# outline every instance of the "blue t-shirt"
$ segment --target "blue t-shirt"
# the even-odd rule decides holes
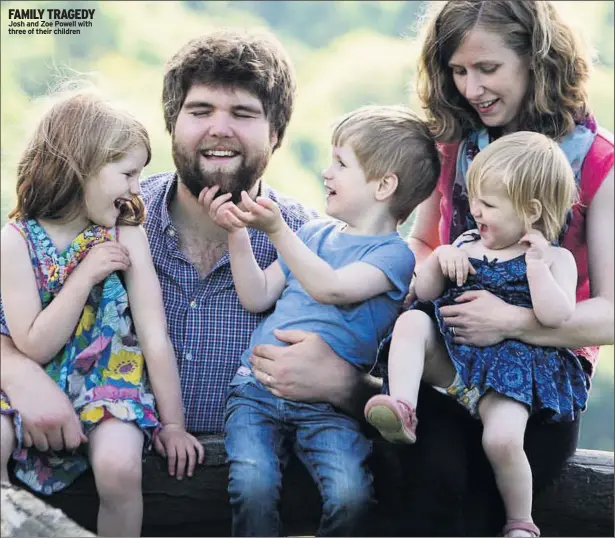
[[[393,285],[395,289],[358,303],[339,306],[319,303],[309,295],[290,271],[282,258],[278,258],[284,273],[287,277],[286,285],[271,314],[261,322],[252,334],[249,347],[241,357],[241,367],[231,384],[235,385],[254,380],[250,370],[249,357],[254,346],[258,344],[287,345],[274,337],[273,329],[299,329],[316,333],[330,346],[337,355],[364,371],[369,371],[374,364],[379,343],[387,334],[398,316],[414,270],[415,260],[413,253],[397,232],[385,235],[367,236],[348,234],[341,231],[342,223],[328,219],[315,219],[305,224],[297,233],[298,237],[314,252],[335,269],[357,262],[368,263],[383,271]]]

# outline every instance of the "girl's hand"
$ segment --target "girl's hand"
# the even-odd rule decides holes
[[[214,199],[215,194],[219,191],[220,187],[216,185],[210,188],[206,186],[199,195],[198,201],[204,206],[208,213],[210,218],[219,226],[224,229],[229,233],[234,233],[240,229],[245,228],[245,224],[241,221],[230,211],[231,207],[236,207],[234,203],[229,201],[232,196],[231,192],[224,194]]]
[[[196,463],[202,464],[204,459],[204,449],[201,443],[193,436],[185,431],[182,426],[175,424],[168,424],[163,426],[155,437],[154,444],[157,451],[168,460],[168,471],[170,476],[176,476],[179,481],[183,478],[185,469],[188,477],[192,476]]]
[[[123,245],[115,241],[108,241],[94,246],[86,255],[73,272],[71,277],[79,275],[79,278],[85,278],[91,288],[92,287],[102,281],[113,272],[127,270],[131,264],[128,249]]]
[[[540,261],[544,262],[549,266],[551,265],[551,261],[549,253],[551,246],[541,232],[537,230],[532,230],[523,236],[519,241],[520,244],[527,245],[528,249],[526,252],[526,260],[531,262]]]
[[[281,213],[277,204],[270,199],[265,197],[258,197],[255,202],[250,198],[246,192],[242,190],[241,197],[243,206],[246,210],[242,210],[235,206],[231,207],[230,210],[236,218],[240,220],[243,224],[262,231],[270,235],[275,234],[280,231],[283,227],[284,222]]]
[[[459,248],[452,245],[442,245],[436,248],[435,252],[438,258],[443,275],[448,278],[459,286],[463,285],[467,279],[468,274],[476,275],[476,271],[470,262],[466,253]]]

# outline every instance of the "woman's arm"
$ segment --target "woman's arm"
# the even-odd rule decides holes
[[[420,266],[426,259],[440,244],[438,229],[440,217],[440,205],[441,195],[439,191],[435,190],[430,197],[420,204],[417,209],[417,213],[408,241],[408,243],[416,258],[416,269],[417,273]]]
[[[7,225],[1,231],[1,291],[7,326],[16,347],[33,360],[43,365],[50,361],[66,344],[75,330],[93,283],[90,272],[78,266],[68,278],[60,291],[51,303],[43,310],[26,242],[17,229]]]
[[[596,345],[612,345],[614,340],[613,289],[614,257],[614,205],[613,201],[614,189],[613,169],[607,177],[597,192],[586,214],[588,257],[591,298],[577,304],[572,316],[558,328],[550,329],[540,324],[531,310],[507,304],[487,291],[467,292],[456,300],[461,304],[444,307],[440,310],[445,322],[456,329],[456,342],[471,345],[489,345],[510,338],[518,339],[533,345],[575,348]]]
[[[278,261],[273,262],[266,270],[262,270],[255,259],[249,236],[245,227],[228,234],[228,245],[231,270],[236,291],[242,306],[250,312],[257,313],[265,311],[275,304],[284,289],[286,278]]]

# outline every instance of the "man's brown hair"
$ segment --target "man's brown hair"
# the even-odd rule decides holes
[[[295,74],[290,60],[282,45],[271,33],[264,31],[226,29],[213,32],[192,40],[185,45],[167,62],[164,75],[162,99],[166,129],[172,134],[178,116],[187,94],[194,84],[239,88],[251,93],[259,98],[272,130],[278,134],[278,140],[274,150],[280,146],[288,123],[292,113],[296,88]]]

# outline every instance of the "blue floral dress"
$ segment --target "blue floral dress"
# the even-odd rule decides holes
[[[526,405],[532,414],[540,413],[547,422],[571,421],[586,408],[591,379],[579,360],[570,350],[562,348],[533,346],[517,340],[505,340],[495,345],[480,347],[454,343],[452,333],[440,314],[440,307],[456,304],[454,300],[464,292],[472,290],[487,290],[508,303],[527,308],[533,308],[526,273],[525,254],[512,259],[503,261],[469,258],[476,271],[476,275],[469,275],[464,285],[457,287],[452,282],[442,296],[434,301],[413,303],[410,308],[423,310],[434,317],[457,373],[456,379],[446,391],[477,417],[478,400],[490,389]]]
[[[144,358],[137,342],[128,308],[128,294],[117,273],[112,273],[103,282],[92,288],[75,331],[68,343],[45,367],[46,371],[70,398],[79,417],[86,435],[98,424],[107,418],[115,417],[126,422],[133,422],[146,433],[149,441],[160,426],[155,409],[154,400],[147,383]],[[116,239],[117,230],[91,225],[78,235],[64,252],[60,253],[44,230],[35,219],[14,221],[12,225],[25,237],[44,309],[60,290],[67,278],[89,251],[97,244]],[[12,416],[16,431],[17,447],[12,457],[16,460],[15,475],[32,489],[44,494],[50,494],[67,486],[88,468],[88,460],[82,448],[75,453],[40,452],[33,448],[23,448],[21,420],[17,410],[13,409],[5,393],[0,393],[0,412]]]

